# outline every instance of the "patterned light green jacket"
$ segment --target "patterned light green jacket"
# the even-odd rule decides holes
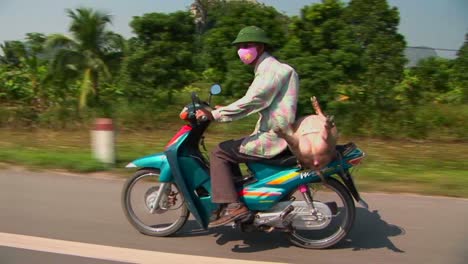
[[[255,67],[255,78],[245,95],[240,99],[227,106],[216,109],[212,111],[213,118],[217,121],[222,122],[227,122],[234,121],[254,113],[259,113],[259,119],[253,133],[244,139],[240,148],[241,153],[254,156],[269,158],[274,156],[280,153],[287,148],[287,142],[283,139],[278,137],[273,130],[278,127],[284,128],[295,121],[299,85],[298,76],[294,69],[288,65],[281,63],[265,51],[259,59]]]

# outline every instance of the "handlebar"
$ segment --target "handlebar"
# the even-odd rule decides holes
[[[196,118],[196,111],[202,108],[209,110],[206,108],[211,108],[208,102],[201,102],[198,96],[195,92],[192,92],[191,96],[192,102],[192,107],[190,115],[193,120],[200,121],[204,122],[209,120],[207,116],[204,115],[199,118]]]
[[[191,95],[193,107],[193,116],[196,116],[196,101],[200,102],[199,101],[198,95],[194,92],[193,91]]]

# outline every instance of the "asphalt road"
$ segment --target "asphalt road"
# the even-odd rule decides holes
[[[241,233],[229,227],[224,227],[207,231],[202,230],[191,219],[177,236],[168,238],[156,238],[139,234],[125,219],[120,204],[120,193],[124,180],[116,178],[81,176],[47,172],[32,172],[19,169],[0,169],[0,263],[96,263],[100,264],[141,262],[152,263],[257,263],[261,262],[306,263],[451,263],[459,264],[468,263],[468,199],[419,196],[415,195],[367,193],[363,194],[370,206],[369,211],[358,207],[354,226],[348,237],[334,248],[325,250],[307,250],[293,246],[279,233]]]

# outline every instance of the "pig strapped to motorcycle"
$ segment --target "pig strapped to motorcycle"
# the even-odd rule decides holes
[[[336,158],[336,145],[338,134],[337,129],[331,117],[325,115],[321,109],[316,97],[312,97],[311,102],[316,114],[307,116],[300,119],[288,127],[275,129],[275,131],[278,135],[286,140],[291,150],[296,156],[301,167],[305,169],[314,169],[324,182],[325,180],[320,171],[324,167],[334,159]]]

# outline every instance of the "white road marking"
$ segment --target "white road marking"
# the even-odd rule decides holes
[[[240,260],[200,256],[177,254],[161,252],[133,249],[108,246],[45,238],[7,233],[0,232],[0,246],[10,247],[38,251],[75,256],[90,258],[113,261],[135,263],[159,263],[183,264],[190,263],[217,264],[221,263],[226,264],[256,264],[277,263],[275,262],[265,262],[246,260]]]

